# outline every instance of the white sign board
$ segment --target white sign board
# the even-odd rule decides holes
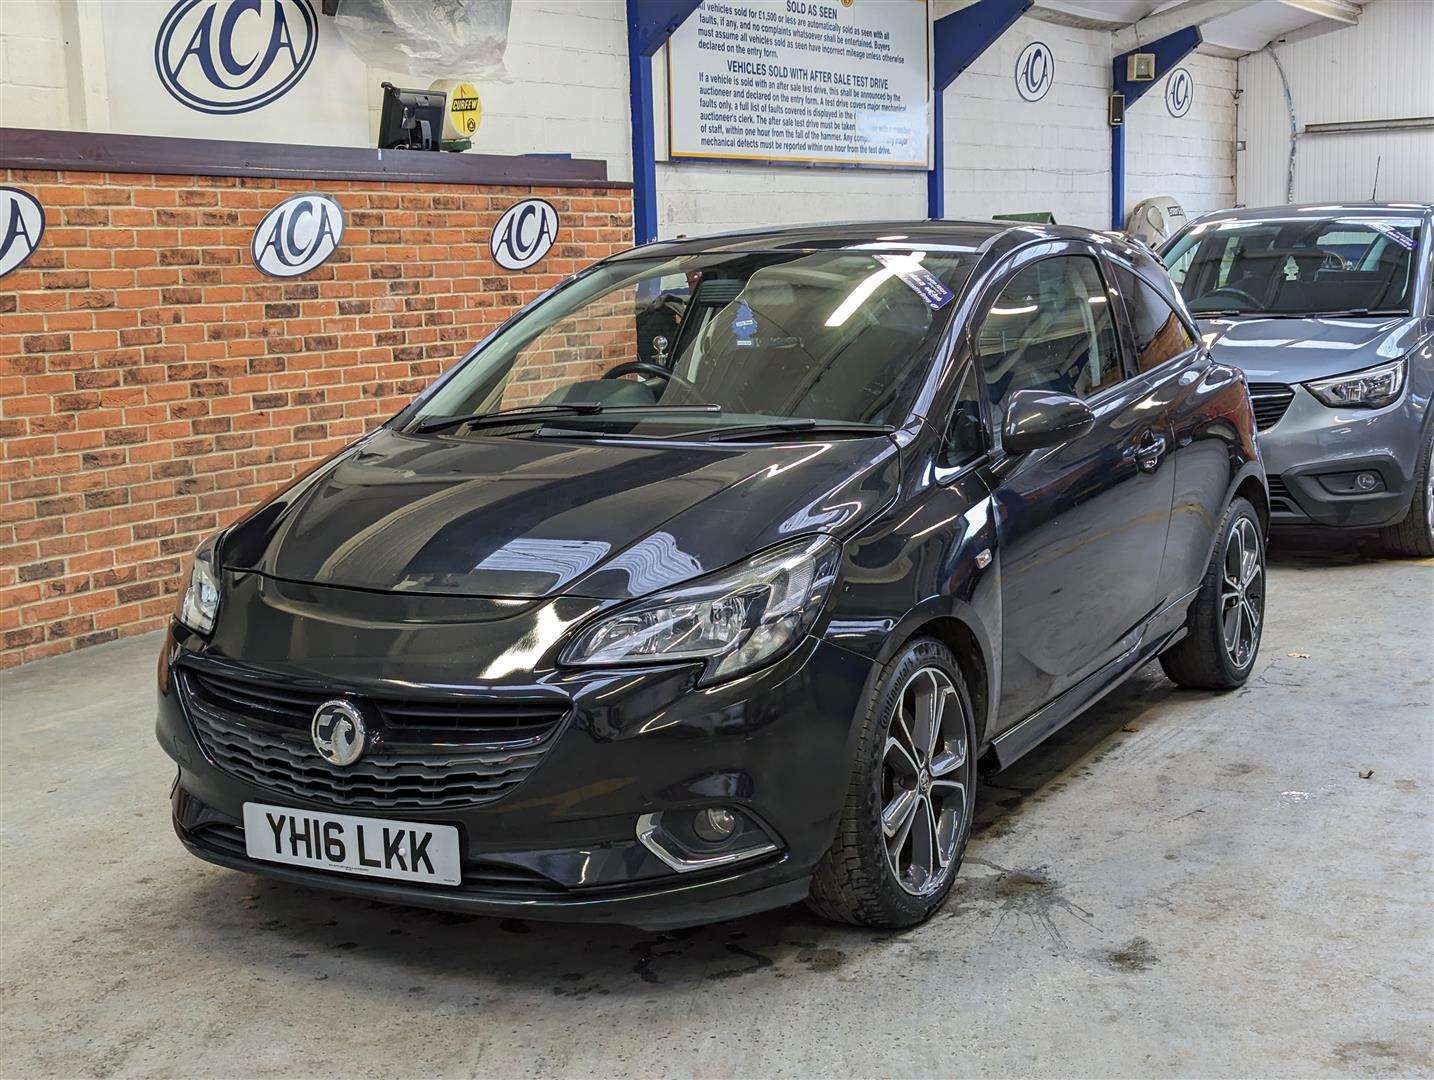
[[[706,0],[673,34],[668,45],[669,154],[674,158],[735,159],[816,164],[845,164],[900,168],[929,169],[930,93],[929,19],[925,0]]]

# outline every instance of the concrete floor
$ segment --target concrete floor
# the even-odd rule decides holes
[[[671,935],[458,917],[345,899],[217,869],[187,856],[170,832],[166,796],[173,771],[150,732],[154,636],[28,666],[3,678],[3,937],[0,947],[0,1075],[827,1075],[836,1074],[1127,1075],[1434,1075],[1434,708],[1433,563],[1381,559],[1366,542],[1297,537],[1276,539],[1268,622],[1257,674],[1243,691],[1226,696],[1178,691],[1153,667],[983,791],[979,830],[952,899],[928,926],[895,935],[825,925],[799,908]]]

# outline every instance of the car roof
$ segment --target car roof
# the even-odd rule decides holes
[[[1009,221],[928,219],[922,220],[871,221],[802,224],[778,229],[755,229],[655,242],[621,252],[604,260],[604,264],[634,259],[665,258],[708,253],[746,253],[768,251],[807,251],[884,245],[907,250],[917,247],[933,250],[962,251],[978,258],[987,254],[1001,257],[1029,244],[1055,240],[1073,240],[1101,246],[1106,252],[1122,254],[1131,265],[1147,272],[1147,281],[1178,305],[1179,294],[1166,275],[1158,257],[1143,244],[1122,233],[1074,226]]]
[[[1352,202],[1348,203],[1322,203],[1283,205],[1220,210],[1200,215],[1199,221],[1224,220],[1243,221],[1290,218],[1298,215],[1344,216],[1416,215],[1428,218],[1434,211],[1434,204],[1413,202]]]
[[[802,224],[775,229],[754,229],[654,242],[620,253],[616,259],[661,257],[708,253],[844,248],[852,245],[889,242],[906,248],[919,245],[969,248],[972,253],[978,252],[995,237],[1012,230],[1038,228],[1043,236],[1060,236],[1089,239],[1095,232],[1068,226],[1032,226],[1016,222],[994,221],[927,220],[862,221]]]

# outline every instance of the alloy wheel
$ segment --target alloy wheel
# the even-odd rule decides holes
[[[922,667],[908,679],[897,698],[888,727],[882,763],[881,787],[883,844],[889,868],[904,891],[914,895],[928,895],[942,888],[953,871],[957,847],[964,830],[970,802],[967,789],[967,727],[962,700],[948,674],[936,667]]]
[[[1426,525],[1431,536],[1434,537],[1434,440],[1430,442],[1430,458],[1426,470]]]
[[[1224,646],[1231,661],[1237,669],[1243,669],[1252,662],[1259,642],[1264,605],[1264,564],[1259,537],[1251,518],[1241,516],[1234,521],[1227,539],[1221,587],[1221,613]]]

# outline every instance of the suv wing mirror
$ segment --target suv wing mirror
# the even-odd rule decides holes
[[[1002,445],[1009,454],[1018,454],[1063,443],[1087,433],[1094,426],[1094,413],[1086,403],[1073,396],[1045,390],[1029,389],[1014,392],[1007,405],[1005,423],[1002,434]]]

